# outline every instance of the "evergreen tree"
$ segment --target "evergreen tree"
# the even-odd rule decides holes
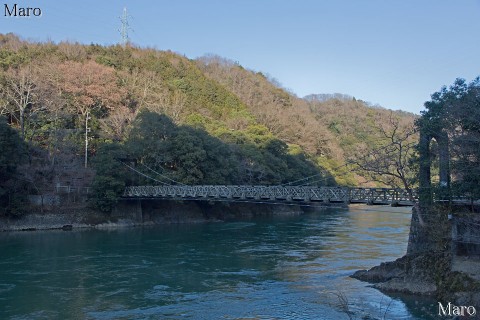
[[[452,187],[454,193],[474,199],[480,198],[480,78],[477,78],[469,84],[463,79],[458,79],[449,87],[443,87],[440,91],[433,94],[431,100],[425,103],[426,110],[422,113],[422,117],[417,122],[417,126],[426,133],[431,133],[444,132],[448,138],[449,163],[451,171]]]
[[[119,198],[122,194],[128,181],[128,173],[125,166],[121,162],[125,160],[125,152],[122,146],[116,143],[105,143],[100,146],[94,159],[93,163],[96,173],[92,186],[92,198],[90,199],[94,206],[105,212],[110,212],[116,204]]]
[[[13,215],[21,214],[25,205],[25,192],[23,192],[24,182],[20,178],[17,171],[18,166],[26,160],[26,147],[23,141],[15,130],[8,125],[3,117],[0,117],[0,203],[0,209],[4,214]]]

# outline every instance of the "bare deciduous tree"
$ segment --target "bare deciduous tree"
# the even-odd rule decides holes
[[[187,96],[183,93],[178,90],[173,93],[173,94],[171,98],[171,102],[167,108],[167,114],[172,118],[175,123],[178,123],[186,105]]]
[[[88,61],[84,63],[68,61],[58,66],[63,82],[62,92],[67,95],[76,111],[84,117],[95,107],[103,107],[107,110],[112,110],[120,104],[122,99],[125,94],[121,87],[117,86],[117,80],[114,69],[99,64],[93,61]]]
[[[3,100],[1,96],[0,98],[0,116],[2,116],[8,114],[9,110],[8,109],[8,103],[4,98]]]
[[[133,111],[124,106],[120,106],[113,110],[107,118],[101,119],[100,122],[102,126],[103,131],[111,138],[116,141],[120,141],[124,139],[127,127],[135,119],[138,109],[137,111]]]
[[[416,152],[416,129],[413,124],[408,126],[402,126],[399,120],[391,115],[388,124],[377,126],[385,144],[382,147],[371,150],[365,145],[358,150],[355,156],[350,158],[349,161],[363,176],[368,176],[371,180],[393,188],[402,188],[408,191],[409,196],[413,201],[413,196],[412,187],[415,181],[415,175],[414,168],[411,161]],[[389,131],[385,127],[391,128]]]
[[[6,101],[4,108],[6,109],[10,108],[8,113],[17,121],[20,127],[20,133],[22,138],[25,138],[25,127],[26,117],[28,117],[28,109],[33,110],[36,98],[36,76],[31,66],[27,66],[17,69],[9,69],[5,75],[5,85],[2,89],[2,95]]]

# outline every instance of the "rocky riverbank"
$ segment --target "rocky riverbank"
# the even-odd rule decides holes
[[[461,300],[476,305],[480,308],[480,259],[476,258],[454,257],[448,254],[442,253],[431,253],[411,256],[407,255],[392,262],[386,262],[374,267],[369,270],[361,270],[354,273],[351,277],[368,282],[373,283],[373,287],[385,292],[399,293],[403,293],[415,295],[424,295],[433,296],[441,300],[454,301]]]
[[[22,231],[51,230],[58,229],[69,230],[83,228],[98,228],[110,226],[113,227],[123,227],[134,226],[140,223],[134,219],[114,217],[85,207],[78,207],[76,208],[58,208],[55,210],[50,209],[43,212],[36,212],[28,213],[19,217],[4,217],[0,218],[0,231]]]
[[[429,296],[446,306],[450,302],[458,306],[475,306],[478,314],[476,319],[480,317],[480,256],[477,248],[472,242],[477,236],[473,229],[464,227],[471,225],[465,221],[465,208],[446,208],[442,206],[427,208],[413,207],[412,214],[409,241],[406,255],[392,262],[385,262],[368,270],[361,270],[354,273],[353,278],[371,283],[373,287],[387,293],[400,293],[418,296]],[[476,215],[467,214],[467,215],[475,227],[478,223]]]

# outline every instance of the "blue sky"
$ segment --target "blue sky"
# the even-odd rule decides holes
[[[0,17],[0,33],[14,32],[24,38],[39,41],[52,40],[56,42],[66,40],[84,43],[113,44],[120,42],[120,18],[123,8],[127,7],[130,25],[133,30],[129,32],[130,40],[138,46],[174,51],[191,58],[213,53],[238,62],[246,68],[265,73],[276,79],[285,87],[300,97],[312,93],[345,93],[384,107],[419,113],[431,94],[460,77],[470,81],[480,74],[480,0],[204,0],[126,0],[120,1],[62,0],[4,1]],[[4,3],[11,5],[38,7],[43,10],[40,18],[13,18],[4,16]]]

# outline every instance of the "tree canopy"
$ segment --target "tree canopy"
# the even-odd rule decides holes
[[[23,182],[20,178],[17,169],[26,159],[26,147],[17,132],[8,126],[4,118],[0,116],[0,202],[0,208],[4,214],[11,214],[15,215],[19,213],[21,209],[21,201],[24,200],[25,193]]]
[[[464,79],[458,79],[449,87],[444,87],[439,91],[433,94],[431,100],[425,103],[426,110],[422,113],[422,117],[417,121],[417,125],[426,135],[430,134],[434,136],[441,132],[448,138],[448,149],[449,165],[453,194],[468,196],[477,200],[480,196],[480,78],[477,78],[468,84]]]
[[[25,168],[28,177],[39,177],[36,187],[39,193],[54,193],[56,184],[77,187],[93,186],[96,191],[93,202],[106,210],[111,207],[122,186],[131,183],[147,183],[145,176],[115,175],[122,167],[125,174],[128,165],[138,171],[145,170],[162,182],[193,184],[282,184],[312,176],[316,178],[303,182],[315,185],[383,185],[379,182],[370,182],[359,173],[352,173],[345,161],[356,152],[358,145],[373,147],[380,145],[381,132],[373,130],[371,125],[389,118],[390,111],[380,108],[372,108],[365,103],[345,95],[325,95],[320,99],[301,99],[282,87],[272,78],[216,56],[210,56],[192,60],[172,52],[126,46],[83,45],[76,43],[37,43],[25,41],[12,34],[0,35],[0,114],[5,116],[10,127],[17,129],[27,147],[28,164]],[[401,129],[409,126],[415,117],[410,114],[396,112]],[[82,167],[85,152],[92,161],[86,171]],[[118,157],[110,158],[109,152],[121,155],[123,164],[118,164]],[[88,147],[85,151],[86,133],[88,133]]]

